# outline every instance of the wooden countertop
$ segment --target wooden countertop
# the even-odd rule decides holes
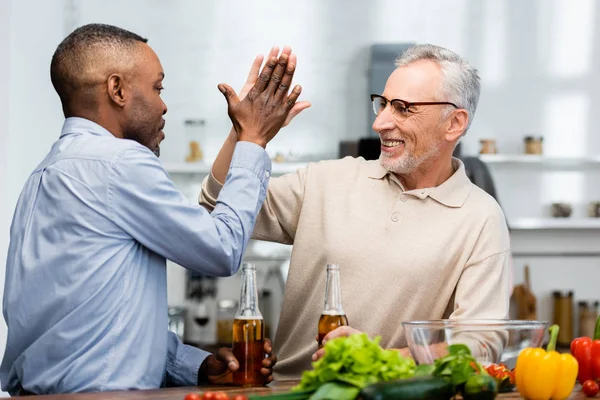
[[[188,393],[194,393],[201,394],[205,391],[223,391],[228,393],[230,397],[236,394],[254,395],[258,394],[263,395],[288,391],[300,381],[295,380],[293,381],[285,381],[273,382],[269,386],[256,388],[245,388],[230,386],[214,386],[192,387],[169,388],[150,390],[145,390],[105,392],[70,394],[47,395],[34,397],[46,400],[114,400],[126,399],[163,400],[183,400]]]
[[[150,390],[109,392],[93,393],[69,394],[35,396],[47,400],[110,400],[130,399],[159,400],[183,400],[188,393],[196,393],[201,394],[205,391],[223,391],[228,393],[231,398],[234,394],[257,395],[263,395],[288,391],[292,387],[296,385],[299,381],[296,380],[292,381],[285,381],[273,382],[269,386],[260,388],[244,388],[228,386],[193,387],[173,388]],[[518,392],[499,394],[497,399],[522,399]],[[577,385],[569,400],[587,399],[581,391]]]

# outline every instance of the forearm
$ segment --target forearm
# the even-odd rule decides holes
[[[222,184],[224,184],[229,170],[232,158],[235,148],[238,139],[236,131],[232,128],[228,136],[218,154],[213,164],[212,169],[212,173],[215,179]]]
[[[206,381],[205,372],[201,371],[201,367],[206,358],[211,354],[195,347],[184,345],[174,333],[169,331],[168,346],[168,352],[165,377],[165,382],[164,386],[170,387],[189,386],[195,386]]]

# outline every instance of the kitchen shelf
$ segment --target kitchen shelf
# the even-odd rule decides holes
[[[516,230],[537,230],[560,229],[566,230],[571,229],[596,229],[600,230],[600,218],[520,218],[509,221],[509,228]]]
[[[177,175],[188,174],[207,174],[211,171],[212,164],[202,163],[187,163],[183,162],[179,163],[166,162],[162,165],[168,173]],[[288,163],[284,163],[272,162],[272,175],[280,175],[296,171],[297,169],[305,167],[307,164],[306,162]]]
[[[565,167],[570,168],[593,167],[600,167],[600,156],[572,157],[549,156],[541,155],[515,154],[483,154],[478,157],[485,163],[493,165],[521,165],[532,166],[555,167],[561,168]]]

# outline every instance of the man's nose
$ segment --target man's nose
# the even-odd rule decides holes
[[[374,131],[379,132],[392,129],[395,127],[395,121],[392,115],[391,111],[391,107],[388,106],[381,110],[373,123],[372,128]]]

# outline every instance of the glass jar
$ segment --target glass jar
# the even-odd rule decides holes
[[[528,136],[524,138],[525,148],[525,153],[528,154],[540,155],[543,154],[542,144],[543,142],[543,137],[538,137]]]
[[[480,154],[496,154],[497,150],[496,143],[494,139],[481,139],[480,142],[481,145]]]
[[[187,311],[184,307],[168,307],[168,329],[179,337],[180,340],[184,341],[185,329],[185,323]]]
[[[204,158],[204,149],[206,145],[205,126],[205,120],[201,119],[188,119],[184,121],[185,127],[185,133],[189,148],[189,152],[186,158],[186,162],[201,162]]]
[[[234,299],[222,299],[217,302],[217,341],[220,346],[231,346],[233,339],[232,335],[233,327],[233,323],[238,307],[238,301]]]

